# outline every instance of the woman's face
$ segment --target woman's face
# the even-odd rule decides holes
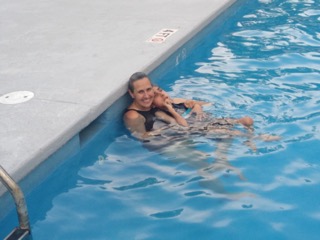
[[[156,107],[161,108],[165,108],[165,100],[168,98],[166,98],[162,95],[158,93],[155,92],[155,95],[153,101],[153,105]]]
[[[164,99],[168,99],[169,97],[168,93],[164,91],[164,90],[157,86],[153,86],[153,89],[156,95],[157,94],[162,95],[162,96]]]
[[[147,77],[145,77],[134,82],[133,84],[134,90],[133,92],[129,90],[129,92],[131,96],[134,100],[134,102],[139,109],[142,110],[149,110],[153,103],[154,95],[154,91],[152,85],[150,81]]]

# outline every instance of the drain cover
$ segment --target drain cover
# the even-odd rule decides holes
[[[34,93],[29,91],[18,91],[14,92],[8,93],[7,94],[0,96],[0,103],[5,104],[15,104],[22,103],[28,101],[34,97]]]

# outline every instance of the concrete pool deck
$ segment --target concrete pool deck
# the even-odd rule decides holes
[[[86,1],[72,0],[68,1],[0,0],[0,49],[1,53],[0,58],[0,96],[17,91],[29,91],[34,93],[34,97],[27,102],[16,104],[0,104],[0,164],[17,182],[23,178],[95,119],[126,92],[128,78],[133,72],[140,71],[151,72],[175,51],[190,39],[217,16],[237,0],[164,0],[160,1],[140,0],[110,0],[106,1],[100,0]],[[161,43],[146,42],[162,29],[177,29],[178,31]]]

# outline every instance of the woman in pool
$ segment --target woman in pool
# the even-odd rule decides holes
[[[179,115],[173,108],[174,107],[167,106],[166,112],[158,110],[152,106],[154,97],[154,93],[153,89],[152,84],[148,76],[144,73],[140,72],[136,72],[130,77],[128,87],[128,91],[133,100],[129,107],[125,110],[123,118],[126,127],[132,134],[134,136],[140,139],[143,139],[154,135],[153,126],[155,120],[157,119],[161,120],[167,124],[179,124],[183,126],[187,126],[186,120]]]
[[[158,86],[153,87],[154,92],[154,96],[153,105],[158,108],[166,111],[172,107],[177,111],[180,115],[185,116],[195,115],[197,120],[210,120],[211,124],[210,125],[220,129],[226,127],[230,128],[232,126],[236,124],[240,124],[250,130],[253,124],[253,119],[247,116],[238,119],[226,118],[222,118],[204,119],[206,115],[203,113],[202,106],[210,104],[203,101],[189,100],[181,98],[170,98],[168,94]]]
[[[247,116],[240,118],[211,118],[206,116],[202,110],[202,106],[206,105],[207,103],[202,101],[188,100],[180,98],[170,98],[168,94],[163,90],[155,85],[153,88],[154,92],[154,96],[153,103],[154,107],[167,111],[166,109],[175,108],[176,112],[183,116],[187,117],[188,128],[186,129],[188,133],[205,135],[211,138],[213,137],[218,139],[225,138],[231,138],[232,136],[236,136],[245,137],[249,139],[245,142],[251,149],[255,151],[256,149],[254,144],[251,140],[255,139],[259,139],[263,141],[276,141],[281,139],[281,137],[273,135],[265,134],[260,134],[254,137],[253,130],[253,124],[254,122],[252,118]],[[237,124],[241,124],[248,132],[243,132],[232,128]],[[196,115],[196,119],[188,116]]]

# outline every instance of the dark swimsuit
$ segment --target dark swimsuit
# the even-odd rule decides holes
[[[125,113],[131,110],[138,112],[141,115],[145,118],[145,123],[144,123],[146,130],[147,131],[151,131],[153,128],[154,123],[156,119],[155,113],[160,109],[156,108],[153,108],[148,111],[143,111],[135,109],[127,109],[126,108]]]
[[[186,111],[188,109],[185,105],[184,103],[179,103],[175,104],[177,103],[172,103],[173,108],[177,109],[181,109]]]
[[[185,103],[181,102],[183,103],[172,103],[173,108],[179,113],[182,117],[187,118],[189,117],[190,112],[192,112],[192,108],[190,108],[186,107]]]

